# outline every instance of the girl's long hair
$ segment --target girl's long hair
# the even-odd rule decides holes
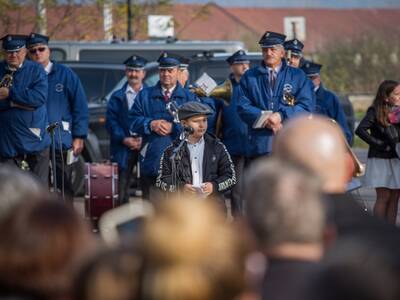
[[[380,124],[386,127],[389,126],[388,114],[389,114],[391,108],[390,107],[389,103],[386,102],[386,100],[390,95],[395,88],[399,85],[399,82],[392,80],[384,80],[379,86],[378,90],[372,105],[376,110],[377,115],[377,119]]]

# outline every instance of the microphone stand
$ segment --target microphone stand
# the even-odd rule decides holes
[[[180,192],[178,188],[178,172],[179,172],[178,168],[178,164],[181,160],[181,151],[184,145],[187,143],[190,132],[184,130],[182,133],[183,137],[178,145],[173,151],[171,157],[170,155],[171,165],[172,186],[174,186],[178,194],[178,198],[180,198]]]
[[[50,134],[51,139],[52,151],[52,163],[53,183],[53,192],[57,193],[57,187],[58,189],[57,182],[56,163],[56,158],[55,139],[55,129],[59,127],[59,123],[57,122],[49,124],[49,125],[46,129]]]

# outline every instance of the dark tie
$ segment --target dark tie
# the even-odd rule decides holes
[[[169,102],[170,96],[170,91],[169,90],[165,90],[164,95],[164,100],[165,102]]]
[[[276,74],[275,70],[271,69],[270,70],[270,74],[269,72],[270,79],[269,77],[270,84],[271,94],[273,94],[276,78]]]

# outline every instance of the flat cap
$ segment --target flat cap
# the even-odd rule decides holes
[[[179,107],[178,112],[179,121],[180,120],[184,120],[194,116],[205,115],[207,116],[212,114],[213,112],[209,106],[205,104],[203,104],[199,102],[194,101],[190,101],[190,102],[185,103]]]

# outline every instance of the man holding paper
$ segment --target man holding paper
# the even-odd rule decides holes
[[[308,113],[313,111],[314,95],[313,91],[304,72],[299,69],[288,66],[284,58],[285,52],[283,45],[286,35],[268,31],[261,38],[259,42],[262,49],[263,60],[260,66],[255,67],[246,72],[243,76],[240,83],[240,94],[238,106],[238,112],[240,116],[247,124],[249,128],[248,147],[249,145],[248,154],[251,159],[270,154],[272,148],[273,136],[282,126],[284,121],[302,113]]]

